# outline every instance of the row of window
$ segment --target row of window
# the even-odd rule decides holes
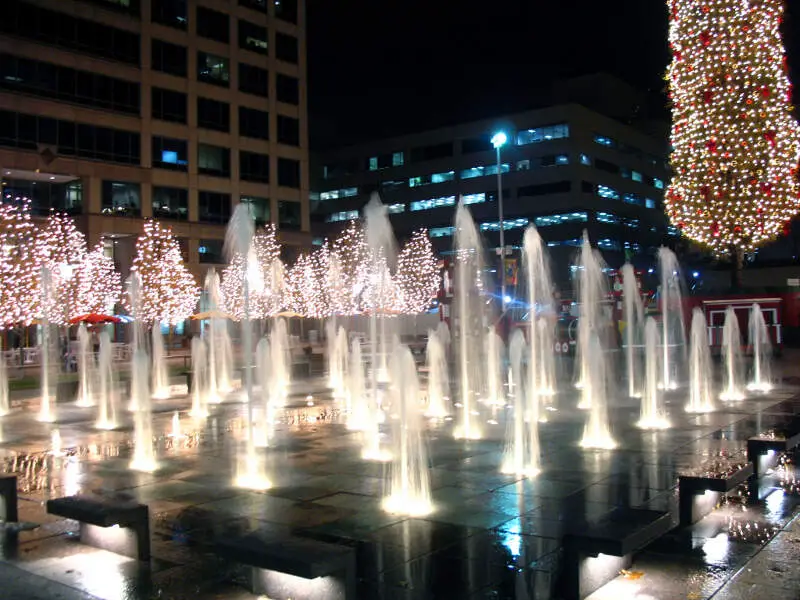
[[[656,167],[669,168],[663,159],[643,151],[626,143],[620,142],[613,138],[600,134],[594,134],[594,142],[602,146],[616,149],[623,153],[635,156]]]
[[[613,187],[601,184],[596,184],[582,180],[581,185],[581,191],[585,193],[591,193],[605,199],[614,200],[618,200],[622,199],[624,203],[655,209],[658,205],[657,201],[651,198],[645,198],[638,194],[632,193],[626,193],[621,196],[619,191]]]
[[[189,21],[189,14],[186,0],[151,0],[151,18],[153,22],[183,30],[187,29]],[[263,13],[267,13],[269,4],[273,4],[275,8],[275,17],[290,23],[296,24],[298,16],[298,5],[297,0],[239,0],[239,5],[254,9]],[[214,13],[221,14],[198,5],[196,14],[198,35],[204,29],[213,24]],[[121,4],[134,1],[138,7],[138,0],[92,0],[96,2],[107,2]],[[211,32],[213,36],[221,35]]]
[[[589,155],[581,154],[581,164],[588,165],[592,165],[597,169],[620,176],[633,181],[646,184],[660,190],[664,190],[665,184],[662,179],[647,175],[642,174],[641,172],[623,167],[609,161],[603,159],[595,158],[593,162]]]

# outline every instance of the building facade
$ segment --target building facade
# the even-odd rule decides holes
[[[152,217],[171,225],[183,249],[188,266],[199,276],[210,265],[223,262],[222,251],[226,223],[238,202],[250,203],[258,222],[275,222],[285,243],[299,245],[309,242],[305,12],[302,0],[3,0],[0,22],[0,170],[4,201],[30,197],[33,213],[42,216],[53,210],[73,214],[92,247],[102,241],[124,274],[129,267],[143,220]]]
[[[313,215],[316,236],[333,235],[342,222],[357,217],[372,193],[377,191],[388,208],[397,237],[401,239],[417,228],[426,226],[437,249],[445,255],[452,247],[454,210],[460,198],[468,207],[483,234],[487,248],[499,246],[498,159],[490,140],[497,131],[504,131],[508,141],[500,150],[505,245],[518,248],[526,226],[535,224],[549,247],[559,278],[571,261],[585,229],[611,266],[619,266],[627,259],[643,265],[653,258],[656,250],[675,230],[667,227],[662,202],[668,179],[666,138],[651,135],[579,104],[565,103],[504,117],[459,125],[337,150],[319,157],[320,166],[316,173]]]

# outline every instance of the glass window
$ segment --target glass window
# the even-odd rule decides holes
[[[471,194],[463,195],[462,198],[464,205],[468,205],[472,204],[483,203],[486,201],[486,193],[477,193],[475,194]]]
[[[533,185],[522,187],[518,189],[518,197],[536,196],[560,193],[568,193],[571,189],[571,183],[568,181],[561,181],[550,183]]]
[[[102,183],[102,198],[101,213],[108,215],[131,217],[137,217],[141,216],[140,187],[139,183],[111,181],[104,180]]]
[[[331,190],[333,191],[328,191],[320,193],[320,200],[322,201],[336,199],[340,197],[340,190]]]
[[[153,22],[171,27],[186,30],[188,21],[187,14],[186,0],[151,0],[151,18]]]
[[[187,120],[187,97],[184,93],[153,87],[152,90],[152,117],[161,120],[186,124]]]
[[[226,262],[224,255],[224,241],[217,239],[201,239],[198,246],[199,262],[203,264],[225,264]]]
[[[404,154],[401,150],[400,152],[392,152],[392,166],[402,166],[404,163]]]
[[[518,161],[516,164],[516,170],[519,171],[526,171],[530,170],[531,166],[530,160],[529,159],[525,159],[525,160]]]
[[[370,171],[374,171],[378,170],[378,158],[377,156],[375,157],[370,157],[368,160],[368,170]]]
[[[326,222],[338,222],[358,219],[359,215],[359,211],[355,210],[349,211],[342,211],[334,213],[329,214],[326,219]]]
[[[196,15],[196,31],[199,36],[227,44],[229,41],[229,18],[226,14],[201,6],[197,6]]]
[[[653,180],[653,186],[658,189],[664,189],[664,184],[663,180],[654,177]]]
[[[268,70],[244,63],[239,63],[238,68],[238,79],[239,91],[263,97],[268,97],[269,83],[269,74]]]
[[[277,100],[288,104],[297,105],[299,104],[299,83],[297,78],[279,73],[276,76],[276,90]]]
[[[485,171],[486,175],[495,175],[496,177],[498,171],[497,164],[493,164],[485,167]],[[501,169],[500,169],[503,174],[510,172],[510,165],[506,163],[500,165]]]
[[[198,80],[207,83],[224,87],[228,87],[229,83],[229,62],[227,58],[218,56],[204,52],[198,51],[197,56]]]
[[[198,127],[225,132],[230,132],[230,108],[229,104],[206,98],[197,97],[197,123]]]
[[[183,46],[173,44],[156,39],[153,39],[151,45],[151,69],[180,77],[186,77],[188,60],[187,55],[187,49]]]
[[[298,63],[298,42],[296,37],[278,32],[275,37],[275,55],[277,59],[294,64]]]
[[[387,205],[387,210],[389,214],[396,214],[401,213],[405,211],[405,203],[395,203]]]
[[[270,222],[271,211],[270,202],[268,198],[252,196],[240,196],[240,203],[248,206],[248,207],[256,225],[257,226],[262,226]]]
[[[460,171],[460,177],[462,180],[465,179],[480,177],[485,175],[485,167],[481,166],[477,166]]]
[[[569,138],[569,124],[558,124],[532,129],[521,130],[517,133],[516,140],[517,145],[526,145],[534,143],[539,143],[556,139]]]
[[[503,221],[503,231],[507,230],[526,227],[530,221],[527,218],[522,217],[518,218],[511,218]],[[499,220],[494,222],[486,222],[480,224],[480,231],[500,231],[500,224]]]
[[[2,178],[3,199],[7,202],[11,202],[22,197],[30,199],[30,212],[35,215],[46,216],[55,211],[73,215],[82,213],[82,206],[83,188],[80,180],[63,183],[55,183],[47,181],[20,180],[8,178]]]
[[[634,181],[638,182],[642,182],[643,178],[642,173],[634,170],[630,172],[631,178]]]
[[[546,155],[533,160],[538,160],[538,166],[547,167],[565,165],[569,163],[569,159],[567,154],[560,154],[556,155]]]
[[[454,171],[447,171],[449,172],[436,173],[423,176],[413,177],[409,179],[409,187],[417,187],[430,184],[443,183],[449,181],[453,181],[455,177]]]
[[[619,218],[615,215],[611,213],[605,212],[596,212],[596,218],[597,222],[601,223],[610,224],[616,225],[620,223]]]
[[[590,157],[588,155],[581,153],[580,156],[580,162],[582,165],[591,166],[592,162]]]
[[[239,133],[241,136],[267,140],[269,139],[269,113],[265,111],[239,106]]]
[[[640,195],[632,193],[625,193],[623,196],[623,202],[628,204],[640,206],[644,205],[643,199]]]
[[[200,191],[198,195],[198,221],[202,223],[225,224],[230,220],[231,212],[231,199],[230,194],[205,191]]]
[[[239,18],[238,25],[238,42],[240,48],[263,54],[268,54],[268,35],[266,27],[259,26]]]
[[[290,23],[296,24],[298,16],[298,7],[297,0],[274,0],[275,10],[275,16],[280,19]]]
[[[423,162],[443,158],[453,157],[453,143],[451,142],[442,143],[415,148],[411,150],[411,163]]]
[[[181,140],[157,136],[153,136],[152,141],[152,157],[153,167],[157,168],[186,171],[188,167],[188,144],[185,140]]]
[[[301,205],[299,202],[285,201],[278,201],[278,224],[279,228],[296,230],[301,228]]]
[[[461,150],[462,154],[470,154],[472,153],[488,151],[493,148],[488,135],[475,138],[465,139],[461,140]]]
[[[574,212],[570,213],[556,214],[537,217],[534,220],[534,224],[538,227],[544,227],[558,225],[571,222],[588,222],[588,216],[586,212]]]
[[[300,139],[299,120],[294,118],[281,115],[277,115],[277,141],[280,143],[293,146],[300,146]]]
[[[264,154],[240,150],[240,177],[242,180],[263,183],[269,183],[270,179],[269,156]]]
[[[300,188],[300,164],[297,160],[279,157],[277,162],[278,174],[278,185],[286,187],[296,188]]]
[[[267,6],[268,6],[267,0],[239,0],[239,6],[245,6],[266,14],[268,10]]]
[[[639,219],[631,218],[623,218],[622,221],[625,226],[630,228],[634,228],[634,229],[639,227]]]
[[[620,170],[619,166],[611,162],[599,158],[595,158],[594,165],[597,169],[607,172],[615,174],[619,174]]]
[[[358,188],[356,187],[352,187],[348,188],[345,188],[341,190],[340,189],[341,197],[343,198],[357,196],[358,194]]]
[[[408,187],[408,180],[386,180],[379,183],[381,188],[387,191],[396,191]]]
[[[198,146],[198,171],[203,174],[224,177],[230,177],[230,149],[208,144],[200,143]]]
[[[602,184],[598,184],[596,191],[597,195],[602,198],[615,200],[619,200],[620,198],[619,192],[615,189],[608,186]]]
[[[567,246],[580,247],[583,243],[582,238],[573,238],[573,239],[558,241],[551,241],[547,242],[547,247]]]
[[[654,209],[657,208],[657,202],[653,199],[649,198],[645,198],[645,207]]]
[[[603,250],[620,251],[621,247],[618,241],[606,238],[598,240],[597,244],[598,248]]]
[[[456,204],[456,200],[455,196],[448,196],[444,197],[434,198],[411,202],[410,207],[410,211],[418,211],[450,206],[454,206]]]
[[[455,232],[455,227],[449,226],[450,227],[445,227],[431,228],[429,231],[429,238],[449,237],[453,236]]]
[[[594,139],[595,143],[608,147],[616,147],[616,141],[609,137],[598,134],[595,134]]]
[[[157,218],[168,219],[182,221],[188,221],[188,193],[186,189],[167,187],[154,186],[152,192],[152,206],[153,216]]]

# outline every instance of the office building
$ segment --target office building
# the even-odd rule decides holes
[[[171,225],[180,241],[189,267],[199,276],[211,265],[221,263],[225,226],[237,203],[251,203],[257,222],[274,221],[287,245],[301,245],[309,241],[305,12],[301,0],[3,0],[0,21],[0,173],[5,198],[30,197],[34,214],[42,216],[53,210],[74,214],[90,245],[103,241],[125,274],[144,218],[153,217]]]

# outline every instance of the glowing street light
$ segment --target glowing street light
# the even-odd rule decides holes
[[[500,149],[507,143],[508,138],[505,132],[499,131],[493,135],[490,141],[496,150],[497,164],[498,204],[499,230],[500,260],[501,286],[501,294],[502,303],[501,317],[504,312],[506,303],[505,250],[504,225],[502,186],[502,171]]]

